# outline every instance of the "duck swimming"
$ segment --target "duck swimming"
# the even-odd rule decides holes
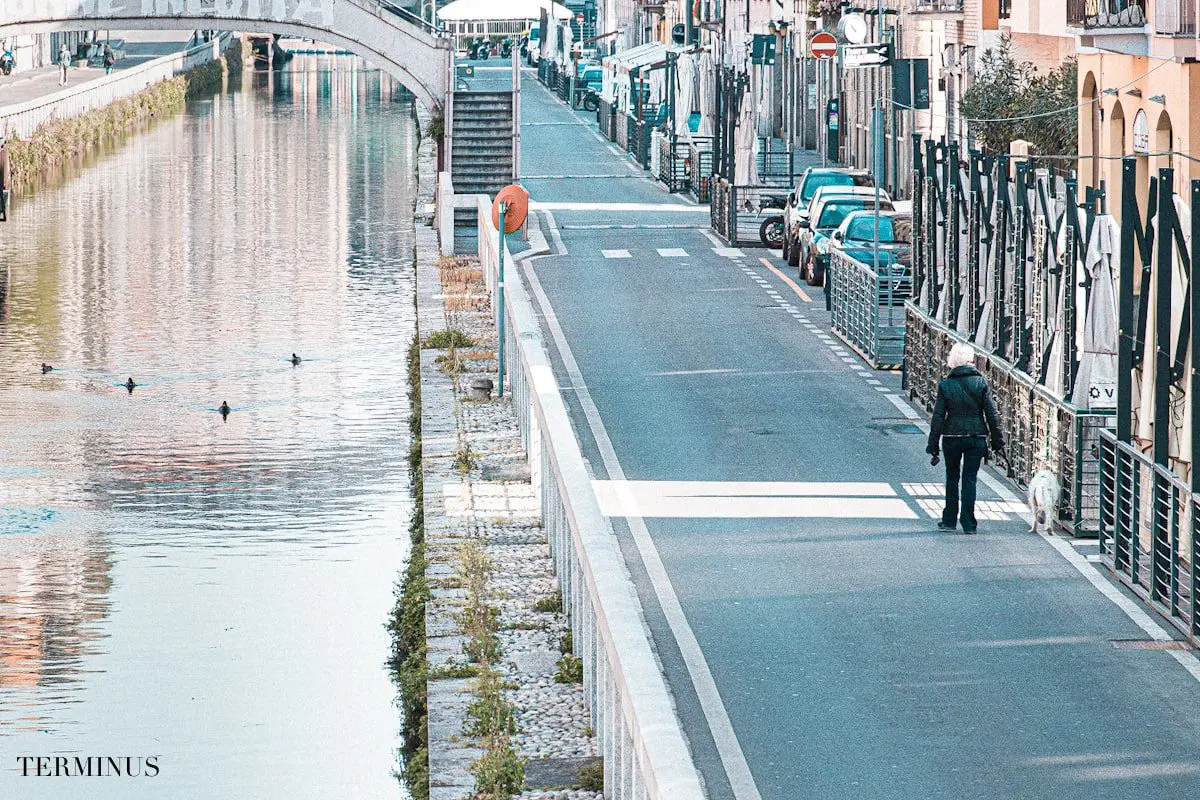
[[[227,417],[231,411],[231,408],[226,401],[223,401],[221,405],[218,409],[223,418],[227,418]]]
[[[293,353],[290,360],[293,366],[296,366],[300,364],[302,360],[297,354]]]
[[[54,367],[46,363],[41,363],[41,369],[42,375],[53,371]]]
[[[137,385],[130,376],[124,385],[127,390],[131,394]]]

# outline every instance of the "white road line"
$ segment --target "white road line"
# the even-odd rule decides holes
[[[666,258],[684,258],[688,257],[688,253],[684,250],[680,248],[657,248],[657,251],[660,256]]]
[[[895,405],[905,418],[912,420],[916,420],[920,419],[920,414],[900,396],[892,394],[887,396],[887,399]],[[927,427],[925,432],[928,433]]]
[[[722,241],[708,229],[704,229],[699,232],[711,242],[714,247],[723,247]]]
[[[716,255],[728,258],[744,258],[745,256],[744,252],[737,248],[725,247],[714,247],[713,251]]]
[[[876,391],[883,393],[889,393],[892,391],[888,387],[882,386],[874,387]]]
[[[702,290],[702,291],[712,293],[742,292],[750,290],[745,287],[738,287],[736,288],[715,288]]]
[[[739,370],[724,368],[719,368],[717,369],[683,370],[679,371],[671,371],[648,373],[648,375],[656,377],[661,376],[705,375],[709,375],[731,373]]]
[[[607,259],[628,259],[632,257],[630,252],[628,250],[618,249],[609,250],[607,249],[602,251],[603,256]]]
[[[691,679],[736,800],[761,800],[761,796],[698,640],[690,626],[658,551],[642,518],[630,517],[626,521]],[[527,263],[523,271],[541,307],[543,315],[577,396],[609,477],[614,480],[625,480],[625,474],[616,455],[614,447],[551,305],[533,270]]]
[[[708,213],[697,207],[677,204],[581,202],[530,202],[530,210],[618,212],[682,213],[689,214]]]

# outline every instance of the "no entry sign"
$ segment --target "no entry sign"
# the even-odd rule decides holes
[[[828,60],[835,57],[837,49],[837,40],[831,33],[825,32],[819,32],[814,35],[810,41],[810,51],[813,57],[820,60]]]

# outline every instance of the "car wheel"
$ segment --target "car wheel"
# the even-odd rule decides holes
[[[806,282],[809,286],[820,286],[822,277],[819,273],[819,269],[816,263],[816,259],[815,254],[811,253],[807,262],[805,278]]]

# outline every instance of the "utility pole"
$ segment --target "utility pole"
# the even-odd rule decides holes
[[[877,75],[877,90],[873,114],[873,147],[875,162],[874,246],[874,267],[877,278],[880,274],[880,227],[881,183],[885,166],[882,156],[884,151],[883,144],[883,126],[884,120],[882,67],[877,67],[880,71]],[[893,285],[892,270],[890,266],[886,278],[887,288],[886,292],[888,309],[888,325],[893,323],[893,310],[892,297]],[[883,44],[884,28],[884,0],[877,0],[877,42]]]

